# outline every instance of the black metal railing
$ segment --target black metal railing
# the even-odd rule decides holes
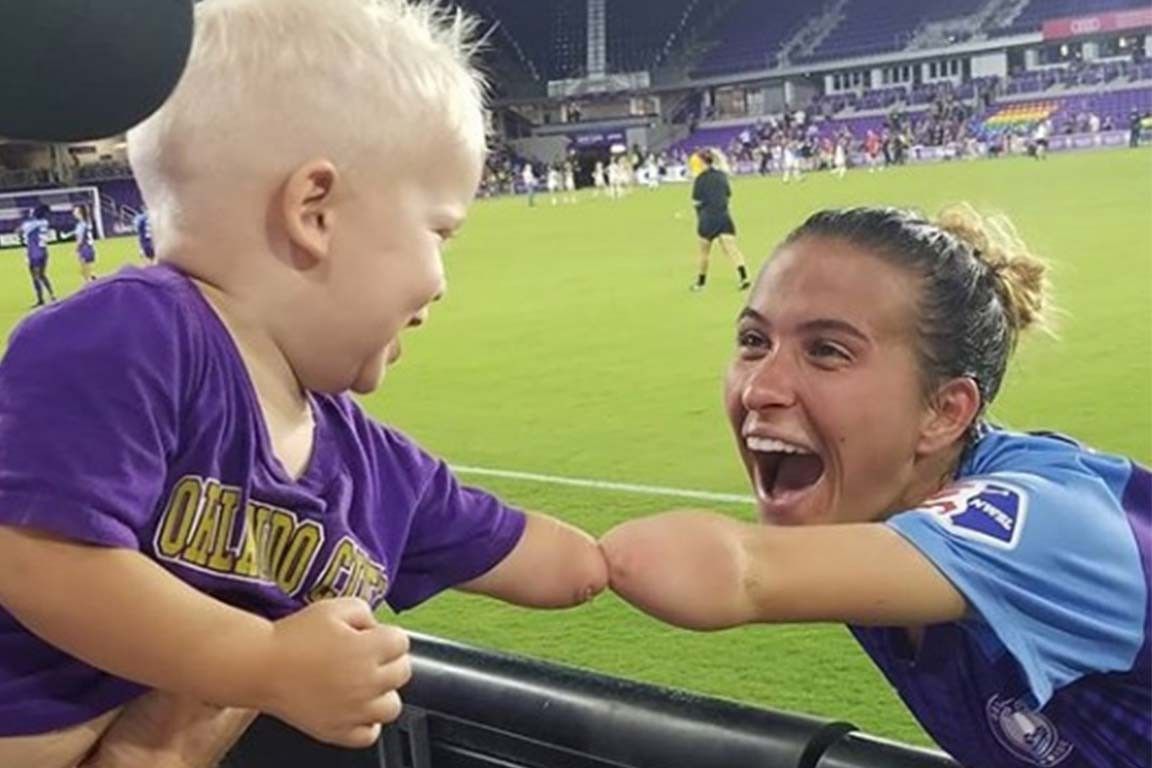
[[[340,750],[317,743],[272,718],[260,718],[228,757],[224,768],[620,768],[959,768],[942,754],[879,740],[860,733],[849,723],[763,709],[464,646],[429,637],[413,635],[413,679],[402,692],[406,708],[400,721],[388,728],[376,746],[363,750]]]

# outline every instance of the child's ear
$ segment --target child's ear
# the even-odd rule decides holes
[[[288,237],[292,244],[294,266],[301,269],[307,269],[326,259],[330,250],[335,214],[333,200],[339,175],[334,165],[326,160],[319,159],[306,162],[295,170],[283,185],[280,196],[280,210]]]

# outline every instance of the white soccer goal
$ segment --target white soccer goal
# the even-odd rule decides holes
[[[50,240],[58,240],[60,232],[69,232],[74,226],[72,211],[78,204],[87,206],[95,226],[95,236],[102,240],[105,236],[102,206],[99,191],[96,187],[74,187],[70,188],[51,188],[32,190],[0,192],[0,247],[13,247],[19,245],[18,230],[28,211],[42,205],[49,207],[51,228]]]

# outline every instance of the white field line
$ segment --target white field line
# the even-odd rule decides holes
[[[507,470],[455,465],[451,468],[458,474],[493,477],[526,481],[547,484],[587,488],[600,490],[682,498],[716,502],[747,504],[755,503],[752,496],[658,486],[566,477]]]

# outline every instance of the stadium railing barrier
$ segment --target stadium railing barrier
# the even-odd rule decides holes
[[[221,768],[615,768],[960,768],[944,755],[862,735],[849,723],[757,708],[528,659],[490,652],[416,634],[412,636],[413,680],[401,691],[405,704],[402,719],[387,729],[374,748],[349,751],[320,744],[270,717],[261,717],[229,755]]]

